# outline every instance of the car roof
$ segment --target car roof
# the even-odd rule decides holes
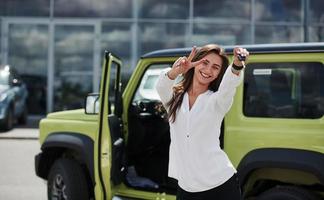
[[[238,45],[246,49],[252,54],[276,53],[287,53],[310,52],[324,52],[324,42],[320,42],[316,43],[288,43],[270,44],[266,44],[244,45]],[[141,58],[167,57],[174,57],[178,56],[189,55],[190,52],[192,48],[191,47],[189,48],[182,48],[166,49],[154,51],[148,53],[143,55]],[[225,50],[226,54],[232,54],[233,48],[236,46],[222,46]]]

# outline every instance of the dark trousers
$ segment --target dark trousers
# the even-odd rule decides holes
[[[206,191],[198,192],[188,192],[184,190],[178,186],[177,195],[177,196],[176,200],[240,200],[242,199],[241,194],[241,192],[238,178],[236,174],[234,174],[230,179],[223,184],[219,186]]]

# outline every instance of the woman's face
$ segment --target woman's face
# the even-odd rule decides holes
[[[208,85],[217,78],[221,70],[222,64],[222,58],[218,55],[215,53],[210,53],[201,59],[204,59],[205,61],[195,67],[194,74],[194,80],[198,81],[199,83],[204,85],[206,84]]]

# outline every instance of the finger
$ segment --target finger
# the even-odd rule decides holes
[[[248,53],[247,49],[244,49],[244,51],[247,57],[248,55],[249,57],[249,51]]]
[[[172,67],[175,68],[180,66],[181,57],[179,57],[174,63]]]
[[[181,59],[183,58],[181,57],[179,57],[174,63],[175,65],[179,64]]]
[[[246,58],[249,54],[249,52],[245,49],[243,49],[241,53],[241,55],[245,56]]]
[[[201,59],[195,62],[192,62],[191,65],[191,67],[195,67],[200,64],[204,62],[205,60],[206,59]]]
[[[191,61],[195,55],[196,53],[196,46],[193,46],[192,50],[188,58],[189,61]]]
[[[238,48],[236,54],[237,52],[237,56],[238,55],[243,53],[243,49],[242,48]]]
[[[237,55],[238,49],[240,47],[234,47],[233,52],[234,55]]]

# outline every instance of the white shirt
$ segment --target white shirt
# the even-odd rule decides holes
[[[187,93],[185,93],[181,106],[177,113],[175,123],[169,122],[170,126],[170,133],[171,141],[169,153],[169,167],[168,175],[178,180],[178,183],[181,188],[189,192],[199,192],[211,189],[225,183],[236,171],[226,154],[220,147],[219,139],[221,123],[225,115],[231,107],[236,88],[240,84],[242,75],[238,76],[231,72],[231,66],[229,66],[225,73],[219,88],[217,92],[213,92],[209,90],[204,93],[199,95],[196,100],[191,109],[189,111],[189,98]],[[159,95],[164,106],[168,109],[166,105],[171,98],[173,92],[172,88],[175,82],[167,77],[164,72],[160,76],[156,88]]]

